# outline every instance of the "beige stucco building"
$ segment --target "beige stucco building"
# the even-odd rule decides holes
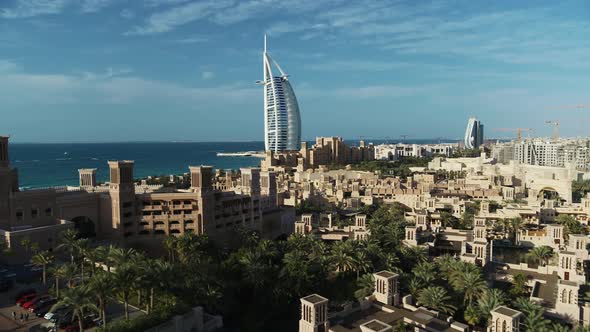
[[[187,233],[206,234],[212,239],[228,245],[237,227],[243,227],[260,231],[263,237],[271,238],[292,232],[295,219],[294,209],[278,205],[275,176],[273,172],[261,172],[259,168],[242,169],[241,183],[227,190],[214,189],[214,173],[212,167],[206,166],[189,167],[190,189],[177,189],[156,185],[142,185],[135,182],[133,175],[134,161],[109,161],[109,171],[110,181],[105,185],[96,185],[96,169],[80,169],[80,186],[19,191],[17,171],[10,166],[8,159],[8,137],[0,137],[0,236],[18,254],[11,256],[26,259],[28,250],[21,245],[22,239],[28,239],[37,244],[41,250],[55,248],[60,233],[71,227],[81,228],[90,235],[127,245],[150,248],[161,244],[162,237]]]

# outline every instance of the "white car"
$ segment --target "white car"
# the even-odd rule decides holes
[[[59,314],[56,312],[47,312],[44,316],[43,318],[50,321]]]

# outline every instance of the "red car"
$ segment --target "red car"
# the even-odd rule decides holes
[[[32,305],[36,305],[39,302],[46,299],[50,298],[50,296],[48,295],[41,295],[34,298],[29,301],[24,303],[22,306],[25,309],[29,309]]]
[[[57,299],[54,298],[50,296],[46,298],[41,300],[36,303],[28,307],[29,311],[35,313],[37,309],[44,307],[53,305],[53,304],[57,303]]]
[[[25,303],[37,297],[37,295],[36,293],[32,293],[23,296],[16,301],[16,305],[21,306]]]

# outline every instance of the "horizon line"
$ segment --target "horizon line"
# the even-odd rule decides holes
[[[34,141],[15,141],[11,140],[9,144],[110,144],[133,143],[264,143],[264,140],[213,140],[209,141],[191,140],[144,140],[114,141]],[[438,137],[429,138],[427,137],[421,138],[408,138],[404,139],[398,138],[362,138],[356,137],[352,138],[348,138],[340,136],[326,135],[328,136],[315,136],[318,137],[342,137],[344,141],[354,142],[358,142],[362,140],[366,142],[375,141],[389,141],[396,142],[424,140],[440,140],[442,141],[447,140],[458,141],[462,139],[458,138]],[[314,142],[315,138],[303,139],[302,142]],[[506,139],[504,138],[488,138],[491,139]]]

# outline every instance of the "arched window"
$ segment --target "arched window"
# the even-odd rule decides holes
[[[507,324],[505,320],[502,322],[502,332],[507,332]]]
[[[562,303],[566,303],[567,299],[566,294],[566,290],[564,290],[566,289],[562,290],[561,299],[562,297]]]
[[[573,292],[571,289],[569,292],[568,299],[568,303],[571,304],[572,304],[573,296]]]

